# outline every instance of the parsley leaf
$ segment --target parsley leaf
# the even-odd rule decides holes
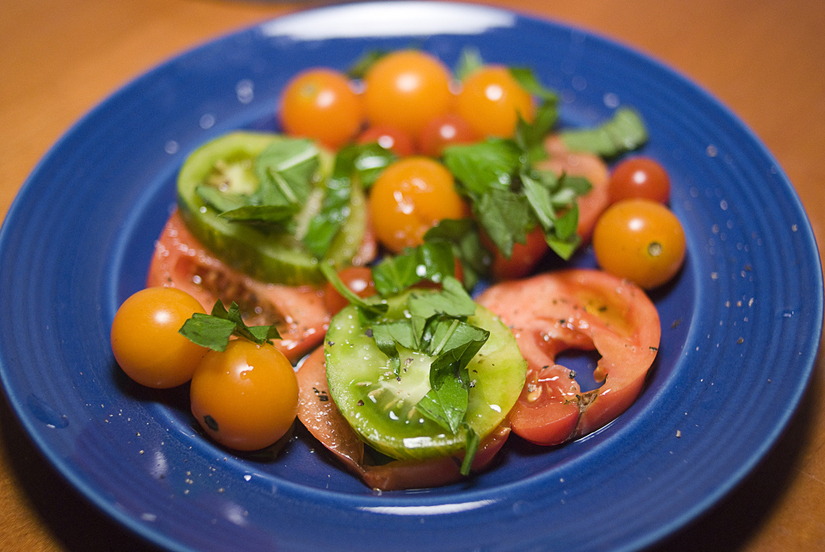
[[[247,326],[242,318],[239,306],[233,301],[228,311],[219,299],[213,307],[211,314],[196,313],[184,323],[179,332],[198,345],[218,351],[224,351],[232,336],[242,337],[258,344],[262,344],[281,337],[275,325],[265,326]]]

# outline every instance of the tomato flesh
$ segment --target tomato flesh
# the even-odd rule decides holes
[[[239,303],[247,325],[264,325],[275,324],[283,338],[274,343],[293,363],[321,342],[329,322],[329,314],[324,304],[323,293],[317,288],[310,286],[293,287],[259,282],[230,267],[210,254],[191,234],[176,211],[167,222],[156,245],[147,280],[147,286],[163,286],[181,289],[196,298],[208,313],[220,298],[227,308],[232,301]]]
[[[528,362],[528,372],[524,388],[510,416],[513,432],[529,441],[543,445],[555,445],[587,434],[605,425],[627,409],[635,400],[642,388],[648,371],[656,356],[661,333],[657,309],[639,287],[603,272],[594,270],[571,269],[538,275],[528,279],[497,284],[480,295],[477,301],[497,314],[513,331],[522,354]],[[601,356],[594,373],[595,381],[605,381],[600,387],[588,392],[582,392],[573,372],[554,361],[560,353],[569,349],[598,351]]]

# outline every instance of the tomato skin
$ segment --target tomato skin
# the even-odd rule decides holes
[[[412,140],[408,134],[400,130],[390,126],[371,126],[359,135],[356,141],[360,144],[375,142],[382,147],[391,151],[400,157],[404,157],[409,156],[416,152]]]
[[[204,309],[196,299],[181,290],[166,288],[151,287],[142,290],[129,297],[116,312],[111,330],[111,346],[117,362],[129,377],[142,385],[153,388],[170,388],[188,382],[206,351],[179,333],[180,328],[195,312],[204,313]]]
[[[525,243],[515,243],[510,258],[506,258],[486,236],[482,236],[482,241],[489,250],[494,252],[494,257],[491,269],[493,277],[496,281],[516,279],[527,276],[541,260],[549,250],[542,228],[538,226],[527,234]]]
[[[398,160],[387,168],[371,187],[369,203],[371,220],[375,234],[379,242],[392,251],[397,253],[408,247],[414,247],[423,243],[423,235],[441,219],[459,219],[468,216],[469,208],[455,190],[453,176],[446,167],[431,158],[414,156]]]
[[[417,136],[428,121],[437,116],[447,112],[454,97],[450,89],[450,73],[441,61],[426,52],[414,50],[400,50],[389,54],[378,60],[367,72],[364,79],[365,88],[364,98],[367,120],[374,126],[387,125],[394,126],[412,136]]]
[[[525,388],[510,415],[513,432],[527,440],[542,445],[555,445],[587,434],[603,426],[623,412],[633,403],[640,392],[659,345],[661,330],[658,312],[643,290],[633,284],[598,270],[571,269],[542,274],[528,279],[497,284],[481,294],[477,301],[495,313],[512,329],[524,358],[529,362]],[[603,381],[603,386],[583,394],[573,372],[555,362],[556,355],[568,349],[596,350],[602,355],[593,374],[596,381]]]
[[[147,279],[147,287],[161,286],[181,289],[196,298],[206,312],[210,312],[216,301],[220,298],[228,308],[232,301],[239,303],[247,325],[275,324],[283,338],[274,343],[293,363],[320,343],[329,322],[329,314],[324,304],[322,291],[312,286],[296,287],[261,283],[230,267],[213,256],[190,234],[177,211],[170,216],[156,244]]]
[[[243,339],[238,339],[230,342],[224,352],[209,350],[193,375],[190,390],[191,411],[205,432],[217,442],[231,449],[245,451],[258,450],[273,444],[289,430],[297,415],[298,390],[297,381],[292,365],[284,355],[269,344],[259,345]]]
[[[441,156],[445,148],[451,145],[472,143],[480,140],[481,138],[467,121],[455,113],[448,113],[431,120],[424,126],[418,138],[419,149],[422,154],[437,158]]]
[[[594,229],[593,246],[597,262],[607,272],[634,282],[647,290],[657,287],[672,279],[682,266],[686,252],[686,240],[683,228],[677,217],[661,203],[645,199],[627,199],[614,204],[603,213]]]
[[[645,157],[634,157],[625,160],[618,164],[611,173],[609,190],[611,203],[626,199],[647,199],[664,204],[668,202],[670,191],[670,181],[667,171],[655,160]]]
[[[364,110],[360,96],[353,90],[347,77],[339,71],[323,68],[312,68],[298,74],[289,81],[282,94],[280,105],[280,116],[283,128],[287,134],[315,139],[331,148],[337,148],[355,136],[361,128],[364,118]]]
[[[370,268],[364,267],[348,267],[338,272],[339,277],[345,285],[357,295],[362,298],[370,297],[377,293]],[[342,309],[350,303],[333,287],[332,283],[327,283],[324,289],[324,298],[326,306],[331,315],[337,314]]]
[[[478,69],[469,75],[464,81],[456,99],[456,112],[469,123],[476,133],[484,137],[499,137],[506,138],[514,135],[519,114],[527,123],[532,121],[535,110],[530,94],[519,85],[505,66],[489,65]]]

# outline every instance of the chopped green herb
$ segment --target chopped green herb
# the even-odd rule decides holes
[[[637,148],[644,144],[648,137],[644,123],[637,112],[629,108],[621,108],[616,110],[612,118],[598,127],[587,129],[573,129],[562,131],[560,135],[565,145],[573,151],[585,151],[609,158]]]
[[[281,337],[275,325],[265,326],[247,326],[242,318],[239,307],[234,301],[228,311],[219,299],[213,307],[211,314],[195,313],[184,324],[178,332],[197,344],[218,351],[224,351],[233,335],[247,339],[259,345]]]

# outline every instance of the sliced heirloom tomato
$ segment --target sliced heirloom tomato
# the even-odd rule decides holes
[[[298,418],[314,437],[337,457],[348,470],[361,477],[370,488],[386,491],[432,487],[449,484],[463,479],[460,470],[464,453],[421,461],[395,460],[380,464],[374,462],[363,442],[348,423],[330,396],[324,359],[324,349],[320,346],[306,358],[297,371],[299,391]],[[481,441],[473,460],[471,471],[478,472],[488,468],[509,436],[510,429],[506,420]]]
[[[658,313],[653,304],[639,287],[603,272],[594,270],[572,269],[538,275],[526,280],[507,282],[493,286],[479,296],[478,302],[497,314],[511,329],[528,364],[526,384],[510,416],[513,432],[529,441],[543,445],[555,445],[587,434],[605,425],[627,409],[641,392],[647,373],[657,354],[661,331]],[[592,391],[582,392],[573,372],[555,362],[557,355],[568,349],[588,351],[595,350],[601,355],[594,373],[594,379],[605,383]]]
[[[329,321],[329,314],[324,303],[323,293],[317,288],[310,286],[295,287],[264,283],[253,279],[230,267],[206,251],[201,243],[192,236],[176,210],[167,222],[156,245],[147,280],[147,287],[163,286],[181,289],[196,298],[206,312],[210,312],[216,301],[220,298],[227,307],[234,301],[239,305],[247,325],[275,325],[283,338],[274,345],[294,362],[318,345],[322,340]]]
[[[593,230],[600,215],[609,205],[609,190],[610,176],[608,168],[602,159],[594,154],[583,152],[573,152],[564,143],[558,135],[550,135],[545,139],[544,146],[549,156],[546,160],[536,163],[537,168],[551,170],[559,175],[565,173],[574,176],[586,177],[590,182],[592,189],[586,194],[578,198],[579,215],[577,233],[585,242],[591,238]]]
[[[490,336],[465,367],[471,379],[465,418],[461,428],[452,433],[423,414],[417,405],[431,389],[430,368],[434,358],[424,352],[412,351],[397,344],[402,369],[396,374],[388,357],[363,325],[355,306],[349,305],[331,319],[325,342],[325,359],[331,396],[348,422],[364,441],[383,454],[401,460],[421,460],[456,455],[465,449],[468,426],[481,440],[494,431],[505,419],[523,388],[526,364],[510,331],[489,310],[476,305],[475,314],[467,318],[468,323],[488,331]],[[406,295],[402,294],[388,299],[387,320],[397,320],[406,315]],[[425,294],[436,293],[435,290],[417,288],[407,293]]]
[[[288,139],[278,134],[249,132],[234,132],[222,136],[200,147],[188,157],[179,174],[177,188],[177,203],[182,217],[191,233],[213,254],[229,265],[259,280],[289,285],[320,284],[325,281],[318,267],[319,259],[314,258],[302,241],[300,232],[305,231],[310,221],[320,210],[324,193],[324,175],[329,173],[330,153],[320,149],[319,179],[305,204],[295,218],[296,233],[263,229],[253,223],[233,222],[224,217],[212,206],[206,202],[197,189],[202,186],[224,192],[245,195],[252,194],[260,184],[254,169],[254,160],[276,141]],[[365,197],[359,186],[352,186],[347,219],[334,238],[323,261],[330,261],[337,265],[351,264],[362,243],[369,237]]]

